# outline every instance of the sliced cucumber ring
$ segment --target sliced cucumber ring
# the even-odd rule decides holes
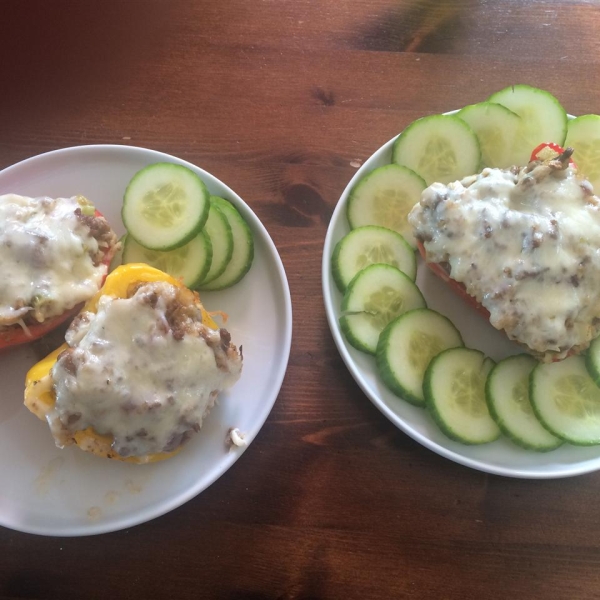
[[[132,236],[126,235],[122,259],[123,264],[134,263],[145,263],[171,275],[176,278],[180,278],[186,287],[193,288],[197,286],[199,282],[203,280],[210,268],[212,260],[212,249],[210,239],[204,232],[200,232],[187,244],[174,250],[164,252],[146,249],[135,241]]]
[[[204,279],[201,283],[204,285],[212,281],[221,275],[229,263],[233,254],[234,243],[232,229],[227,218],[211,198],[209,215],[203,230],[208,236],[211,242],[213,255],[210,269]]]
[[[427,185],[437,182],[446,183],[458,180],[478,172],[481,160],[481,156],[478,139],[469,126],[459,117],[452,115],[433,115],[416,120],[405,129],[396,139],[393,145],[393,162],[405,166],[414,171],[424,179]]]
[[[424,406],[423,383],[424,374],[432,358],[444,350],[464,345],[461,335],[454,325],[445,317],[430,309],[423,308],[409,311],[392,321],[381,333],[377,347],[376,358],[377,366],[382,379],[388,388],[398,396],[417,406]]]
[[[377,226],[364,226],[352,231],[339,241],[334,250],[332,257],[332,274],[340,291],[344,291],[349,283],[359,271],[372,264],[389,264],[399,269],[414,281],[416,276],[417,265],[414,251],[401,235],[392,230]]]
[[[420,291],[410,278],[398,269],[392,266],[383,264],[376,264],[365,268],[357,274],[347,287],[342,303],[341,310],[340,327],[350,344],[359,350],[375,355],[380,332],[396,317],[412,309],[426,307],[426,303]]]
[[[224,289],[233,285],[242,279],[251,267],[254,255],[254,245],[252,233],[249,227],[235,207],[228,200],[215,196],[211,196],[210,201],[219,208],[228,221],[231,228],[233,240],[233,250],[231,258],[222,274],[209,282],[201,284],[198,289],[208,291]]]
[[[489,102],[501,104],[517,114],[521,117],[520,126],[516,136],[512,154],[513,164],[523,166],[528,163],[532,152],[538,145],[544,142],[553,142],[562,146],[567,132],[567,113],[556,98],[546,91],[523,84],[508,87],[491,95],[488,99]]]
[[[416,249],[416,241],[411,227],[407,220],[408,214],[415,204],[419,202],[421,193],[426,187],[425,181],[413,171],[401,165],[390,164],[375,169],[364,177],[353,187],[348,198],[347,211],[347,218],[352,229],[369,225],[377,225],[399,232],[412,247]]]
[[[480,351],[466,348],[453,348],[442,352],[432,359],[425,373],[423,389],[427,406],[432,416],[442,431],[451,439],[466,444],[480,444],[492,442],[500,436],[501,431],[491,417],[485,399],[485,385],[488,373],[495,364]]]
[[[584,115],[569,121],[565,143],[565,147],[573,147],[575,152],[573,156],[580,173],[590,180],[596,191],[600,191],[600,116],[596,115]]]
[[[481,150],[483,166],[495,168],[507,168],[514,165],[512,151],[515,142],[515,138],[520,126],[521,119],[518,115],[502,105],[489,102],[484,102],[468,106],[460,110],[457,115],[469,125],[478,138]]]
[[[587,372],[584,358],[580,356],[573,356],[556,363],[540,364],[534,368],[530,377],[530,396],[533,408],[541,423],[556,436],[576,445],[591,445],[600,444],[600,389]]]
[[[129,235],[145,248],[164,251],[170,250],[183,246],[194,238],[205,224],[209,210],[209,192],[200,178],[191,170],[181,165],[166,163],[155,163],[139,171],[131,180],[125,192],[122,210],[122,219]]]
[[[532,408],[529,396],[529,379],[531,372],[538,363],[532,356],[525,354],[509,357],[499,362],[491,371],[486,382],[486,398],[491,415],[502,431],[506,435],[521,447],[538,451],[548,451],[553,450],[562,444],[563,440],[553,435],[541,425]]]

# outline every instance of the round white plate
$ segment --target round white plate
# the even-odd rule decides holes
[[[224,394],[205,422],[200,433],[191,440],[180,454],[167,461],[142,466],[101,459],[72,447],[61,450],[55,447],[47,425],[32,415],[23,405],[24,377],[29,367],[37,361],[32,348],[24,347],[0,355],[0,482],[0,525],[31,533],[61,536],[89,535],[122,529],[150,520],[175,508],[197,495],[231,467],[245,448],[227,448],[225,440],[229,428],[237,426],[251,443],[269,414],[281,387],[290,352],[292,321],[289,288],[281,260],[267,231],[253,212],[235,193],[213,176],[191,164],[166,154],[141,148],[113,145],[98,145],[63,149],[31,158],[0,172],[0,194],[11,192],[32,196],[68,196],[82,194],[89,198],[105,216],[119,235],[124,233],[120,212],[124,190],[132,176],[144,166],[161,161],[183,164],[198,173],[212,193],[227,198],[237,207],[252,229],[255,242],[255,256],[252,268],[242,281],[228,290],[201,294],[207,310],[224,310],[229,316],[227,327],[235,344],[243,346],[244,366],[241,378],[229,392]]]
[[[347,198],[353,186],[366,174],[375,168],[391,163],[393,139],[378,150],[362,165],[343,192],[334,212],[328,229],[324,246],[322,269],[323,292],[328,322],[337,347],[352,376],[377,408],[396,426],[424,446],[453,461],[486,472],[507,476],[526,478],[557,478],[577,475],[600,469],[600,447],[574,447],[566,444],[549,453],[539,453],[522,449],[503,437],[492,443],[479,446],[468,446],[452,441],[442,433],[425,410],[414,406],[397,397],[386,388],[379,378],[373,357],[358,351],[347,343],[338,326],[342,296],[332,278],[330,260],[335,245],[349,230],[346,215]],[[420,258],[416,283],[425,297],[429,307],[447,316],[460,330],[466,346],[478,349],[497,361],[509,355],[521,353],[522,349],[510,342],[486,320],[471,309],[428,269]]]

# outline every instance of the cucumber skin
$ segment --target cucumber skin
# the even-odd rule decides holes
[[[353,334],[347,317],[343,316],[339,318],[339,325],[342,332],[351,345],[358,350],[374,356],[376,353],[376,349],[374,350],[364,344]],[[348,285],[342,301],[341,308],[342,313],[347,310],[347,300],[358,278],[365,269],[357,273],[353,279]],[[384,265],[399,273],[410,282],[419,293],[423,302],[423,308],[427,307],[426,301],[422,293],[415,283],[404,273],[395,267],[388,265]],[[371,265],[365,268],[368,269],[376,265]]]
[[[227,219],[223,213],[213,201],[211,196],[209,211],[210,215],[210,209],[212,209],[222,217],[227,226],[228,230],[228,238],[230,242],[228,251],[223,265],[215,274],[211,275],[210,279],[206,279],[206,276],[200,283],[200,285],[207,284],[216,279],[224,272],[231,259],[233,252],[233,237],[229,223]],[[207,276],[210,272],[210,267],[207,274]],[[210,239],[210,234],[209,236],[207,232],[207,234]]]
[[[132,178],[128,184],[124,194],[123,205],[121,209],[121,219],[127,230],[127,234],[131,236],[139,245],[150,250],[163,251],[168,251],[176,249],[190,242],[202,229],[207,219],[210,205],[210,195],[206,186],[200,177],[192,170],[176,163],[153,163],[137,172]],[[205,200],[205,204],[203,212],[197,226],[182,238],[176,244],[158,247],[149,247],[142,242],[132,233],[127,225],[125,214],[127,194],[133,183],[149,169],[156,167],[158,165],[167,165],[185,170],[193,174],[199,180]]]
[[[239,282],[247,273],[250,269],[252,265],[254,257],[254,242],[252,232],[249,226],[236,208],[228,201],[217,196],[211,196],[210,199],[214,201],[218,207],[224,209],[223,212],[227,210],[227,205],[236,211],[240,218],[240,224],[246,231],[248,236],[249,248],[247,263],[244,268],[235,279],[227,282],[221,285],[213,285],[213,282],[217,281],[222,275],[205,285],[200,284],[196,289],[202,291],[217,291],[229,288]]]
[[[598,347],[598,353],[600,353],[600,338],[595,338],[597,339],[593,340],[585,356],[585,362],[586,368],[590,376],[599,387],[600,385],[600,365],[596,362],[592,356],[596,351],[596,347]]]
[[[501,363],[497,363],[492,369],[488,375],[485,386],[485,399],[491,416],[498,426],[504,435],[517,445],[525,449],[542,453],[552,451],[564,444],[564,440],[560,438],[556,445],[547,447],[542,447],[531,444],[516,436],[507,428],[504,421],[497,412],[493,401],[491,392],[492,378],[494,372]],[[536,417],[542,426],[548,431],[554,435],[539,419],[536,412]],[[520,354],[519,356],[531,356],[527,354]]]
[[[464,445],[475,446],[490,443],[497,440],[500,436],[501,432],[493,439],[483,442],[466,441],[460,435],[456,434],[452,428],[448,427],[438,411],[434,400],[431,385],[431,379],[433,370],[437,361],[446,353],[457,349],[452,348],[443,351],[432,360],[425,372],[423,388],[426,405],[433,419],[444,434],[452,440]],[[485,357],[484,353],[477,350],[469,349],[476,352]],[[488,357],[484,360],[491,360]]]
[[[195,289],[201,281],[202,282],[208,272],[209,272],[212,261],[212,243],[209,236],[202,231],[198,235],[202,236],[209,260],[207,260],[205,265],[197,281],[192,283],[189,287],[191,289]]]
[[[377,347],[376,356],[376,362],[379,373],[385,385],[397,396],[405,400],[415,406],[422,408],[426,407],[426,400],[419,398],[399,383],[392,370],[388,365],[384,355],[385,355],[393,327],[394,323],[405,316],[413,312],[420,311],[437,312],[427,308],[420,308],[409,311],[398,317],[388,324],[381,333]],[[455,328],[461,341],[462,346],[464,347],[464,342],[460,333],[448,318],[441,314],[437,313],[446,320]]]
[[[343,294],[346,288],[343,281],[339,270],[336,265],[339,264],[339,257],[341,250],[342,242],[346,236],[339,240],[335,247],[331,257],[331,273],[335,283],[339,291]]]
[[[342,316],[339,320],[340,329],[348,342],[356,349],[367,354],[371,355],[375,355],[375,352],[369,347],[364,344],[353,334],[352,329],[349,323],[347,318]]]
[[[529,383],[529,393],[533,410],[536,416],[544,428],[557,437],[572,445],[583,447],[599,445],[600,443],[600,438],[596,440],[585,442],[578,440],[568,438],[556,431],[545,421],[533,399],[534,395],[535,382],[534,379],[536,371],[542,367],[544,363],[539,363],[533,370],[530,376]]]

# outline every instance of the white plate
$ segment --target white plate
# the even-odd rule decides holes
[[[67,196],[82,194],[88,197],[107,218],[119,235],[124,233],[120,212],[124,190],[134,173],[151,163],[165,161],[182,164],[197,172],[212,193],[225,197],[234,203],[251,227],[255,242],[255,256],[252,268],[242,281],[228,290],[202,294],[203,303],[210,310],[223,310],[229,314],[228,328],[236,345],[244,345],[244,366],[241,378],[212,411],[201,430],[175,458],[163,462],[141,466],[100,459],[73,447],[62,450],[56,448],[46,424],[33,416],[22,404],[24,376],[36,358],[31,348],[22,348],[0,355],[0,482],[0,525],[36,534],[68,536],[96,534],[122,529],[150,520],[175,508],[197,495],[231,467],[243,452],[243,448],[228,449],[224,441],[229,427],[237,427],[245,434],[248,444],[254,439],[270,412],[281,386],[289,357],[292,322],[289,288],[281,260],[271,239],[261,222],[240,197],[213,176],[189,163],[156,151],[126,146],[99,145],[68,148],[33,157],[0,172],[0,193],[13,192],[31,196]]]
[[[486,472],[507,476],[526,478],[557,478],[577,475],[600,469],[600,447],[578,447],[566,445],[546,454],[523,450],[504,437],[492,443],[479,446],[468,446],[452,441],[441,432],[426,411],[410,404],[392,394],[383,384],[378,376],[373,357],[360,352],[348,344],[340,331],[338,323],[342,297],[332,277],[330,259],[335,245],[349,230],[346,215],[347,198],[351,189],[367,172],[391,162],[393,140],[390,140],[370,157],[357,172],[344,191],[335,209],[328,229],[324,246],[322,269],[323,291],[328,322],[337,347],[352,376],[378,409],[396,426],[424,446],[453,461]],[[467,346],[480,349],[496,361],[522,351],[450,291],[420,260],[416,283],[424,295],[429,307],[449,317],[459,329]]]

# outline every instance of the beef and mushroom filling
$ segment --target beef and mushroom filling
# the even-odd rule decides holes
[[[125,299],[101,296],[96,313],[85,312],[75,319],[65,335],[69,348],[60,355],[51,373],[57,400],[49,421],[58,445],[71,444],[75,432],[91,427],[97,434],[112,436],[114,450],[121,456],[142,456],[175,450],[200,428],[205,417],[213,406],[219,393],[233,385],[240,377],[242,365],[241,352],[230,342],[230,334],[224,329],[212,329],[202,323],[202,309],[196,294],[165,282],[132,284]]]
[[[106,265],[101,262],[105,256],[111,256],[118,243],[116,236],[104,218],[95,216],[93,207],[84,197],[60,198],[32,198],[11,194],[0,196],[0,261],[3,273],[3,283],[0,287],[0,330],[8,327],[38,323],[58,315],[84,301],[97,292],[107,271]]]
[[[436,182],[423,191],[420,203],[415,206],[408,217],[416,236],[424,245],[428,261],[443,264],[453,279],[464,284],[468,293],[479,301],[490,313],[490,321],[497,329],[504,329],[510,338],[527,346],[541,360],[551,360],[584,350],[600,331],[600,200],[594,194],[590,183],[578,175],[576,169],[569,165],[570,150],[563,155],[550,161],[535,161],[525,167],[502,170],[486,168],[481,173],[447,185]]]

